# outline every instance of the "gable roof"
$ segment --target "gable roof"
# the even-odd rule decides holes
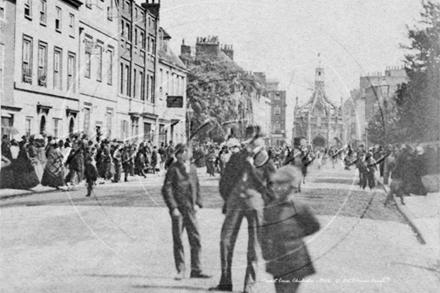
[[[181,68],[182,69],[186,70],[187,68],[180,58],[168,47],[166,49],[162,48],[158,50],[159,57],[159,61],[163,61],[162,60],[168,63]]]

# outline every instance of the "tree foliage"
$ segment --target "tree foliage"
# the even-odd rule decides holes
[[[398,126],[399,116],[398,109],[394,100],[392,100],[382,106],[382,112],[378,111],[375,113],[368,123],[368,140],[375,144],[386,145],[390,143],[400,142],[404,135],[404,131]],[[387,119],[383,119],[384,116]]]
[[[226,127],[231,127],[237,131],[239,126],[246,123],[245,118],[252,111],[251,94],[260,91],[256,79],[251,75],[245,73],[243,69],[230,60],[224,60],[207,56],[203,56],[195,59],[183,58],[189,69],[187,89],[187,95],[188,101],[194,112],[191,122],[192,131],[196,130],[207,118],[212,121],[212,127],[203,130],[198,134],[199,140],[211,139],[215,141],[222,141],[225,137],[226,133],[225,131]]]
[[[440,140],[439,133],[440,81],[439,75],[440,73],[440,4],[431,2],[427,2],[424,6],[424,11],[422,14],[422,22],[426,27],[423,29],[414,28],[409,30],[409,37],[411,40],[411,48],[415,53],[405,55],[406,70],[409,78],[409,82],[401,87],[397,94],[397,103],[400,117],[398,126],[406,130],[405,136],[409,139],[414,140]]]
[[[421,15],[420,27],[408,28],[408,37],[411,42],[410,46],[401,46],[410,52],[404,56],[405,68],[408,78],[408,82],[400,86],[391,104],[395,109],[385,109],[391,116],[385,115],[387,121],[382,121],[380,115],[375,115],[369,124],[368,131],[371,141],[378,143],[385,141],[391,142],[439,140],[440,90],[440,4],[429,1],[423,4],[423,11]]]

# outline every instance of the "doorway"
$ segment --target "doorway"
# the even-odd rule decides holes
[[[75,119],[71,118],[69,124],[69,135],[73,135],[74,131],[74,120]]]
[[[44,115],[42,117],[41,115],[40,126],[40,134],[44,133],[46,130],[46,119]]]

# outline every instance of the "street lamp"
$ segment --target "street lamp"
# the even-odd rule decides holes
[[[187,142],[189,142],[189,140],[191,133],[191,121],[193,117],[194,111],[191,106],[192,105],[188,103],[188,107],[186,111],[187,127]]]

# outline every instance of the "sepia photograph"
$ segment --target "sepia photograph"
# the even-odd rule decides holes
[[[189,293],[193,292],[300,293],[440,292],[440,0],[0,0],[0,78],[1,132],[0,207],[0,292]]]

